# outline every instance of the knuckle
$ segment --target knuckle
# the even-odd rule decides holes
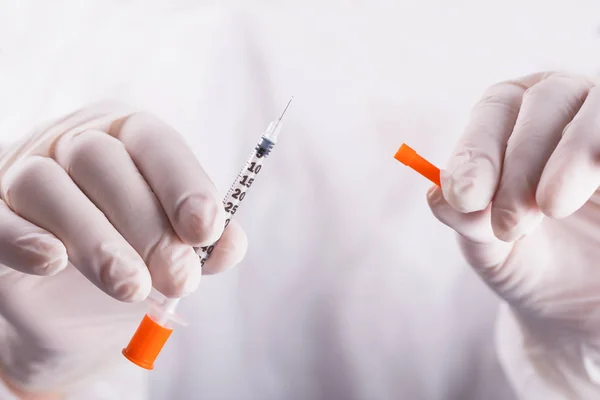
[[[486,90],[480,99],[475,105],[472,111],[471,125],[474,124],[485,126],[489,125],[489,111],[493,111],[495,116],[499,111],[507,117],[518,115],[520,109],[522,97],[524,90],[522,87],[510,82],[504,82],[493,85]]]
[[[120,142],[102,132],[94,130],[88,130],[74,136],[65,136],[60,139],[56,146],[55,157],[58,163],[64,168],[69,171],[72,164],[83,160],[87,160],[96,153],[107,150],[105,144],[113,147]],[[109,147],[109,151],[114,150]]]
[[[526,102],[538,99],[539,98],[547,98],[548,96],[556,94],[557,90],[556,85],[548,85],[546,80],[545,82],[540,83],[529,88],[523,93],[523,102]]]
[[[69,149],[70,153],[79,154],[83,152],[87,152],[93,149],[98,141],[105,137],[106,135],[99,131],[92,130],[86,131],[70,139],[70,144]]]
[[[154,115],[145,111],[137,111],[114,123],[110,130],[110,134],[128,143],[132,146],[141,146],[148,139],[164,133],[165,131],[172,132],[174,131]]]
[[[27,178],[43,175],[49,172],[54,172],[61,169],[54,160],[46,157],[36,156],[32,156],[25,159],[21,165],[21,170],[19,176],[24,176]]]
[[[521,96],[523,95],[524,89],[522,86],[512,82],[502,82],[491,86],[485,90],[479,104],[488,105],[511,106],[515,103],[519,104]]]
[[[562,108],[568,107],[569,110],[583,102],[591,86],[590,82],[580,77],[564,74],[556,74],[526,90],[523,96],[523,101],[543,102],[546,103],[550,102],[560,109],[560,103],[563,104]]]
[[[154,126],[158,121],[157,117],[150,113],[145,111],[136,111],[130,115],[124,120],[120,130],[129,131],[143,132],[148,128]]]
[[[42,156],[30,156],[22,159],[14,163],[3,176],[0,185],[5,199],[9,190],[18,190],[24,185],[34,185],[43,180],[47,180],[50,174],[54,174],[56,171],[61,170],[60,166],[53,160]]]
[[[130,125],[142,126],[147,124],[156,118],[151,114],[145,111],[138,111],[134,113],[127,117],[127,119],[126,123]]]
[[[583,75],[567,73],[565,72],[557,72],[550,77],[547,81],[554,81],[567,87],[571,87],[577,89],[591,89],[594,85],[594,81]]]
[[[563,75],[554,75],[527,89],[524,94],[524,99],[536,99],[540,98],[545,99],[551,97],[559,96],[569,90],[575,85],[571,78]]]

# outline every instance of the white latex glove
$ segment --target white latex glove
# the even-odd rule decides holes
[[[600,386],[596,383],[594,362],[600,345],[600,160],[600,90],[591,79],[559,73],[540,73],[492,86],[474,108],[470,121],[441,176],[441,188],[432,188],[428,194],[428,200],[435,217],[458,232],[458,239],[466,259],[491,287],[510,305],[501,317],[499,344],[501,358],[518,393],[525,399],[581,399],[600,398]]]
[[[32,392],[59,392],[122,359],[121,351],[134,332],[147,305],[139,303],[149,294],[152,285],[166,296],[186,296],[197,288],[202,274],[218,272],[241,261],[246,249],[246,235],[233,220],[223,232],[225,218],[220,195],[180,135],[151,115],[134,113],[119,104],[103,103],[89,107],[36,130],[22,141],[5,149],[0,158],[0,328],[0,369],[6,379],[21,390]],[[193,248],[214,242],[223,234],[203,270]]]

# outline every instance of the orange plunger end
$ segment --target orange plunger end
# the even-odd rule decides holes
[[[396,153],[394,158],[411,168],[425,177],[438,186],[441,186],[440,181],[440,170],[438,168],[422,157],[414,150],[410,147],[403,143]]]
[[[135,364],[145,369],[150,370],[154,369],[154,362],[171,334],[173,330],[160,325],[153,320],[147,315],[145,315],[137,330],[126,348],[121,352],[125,357]]]

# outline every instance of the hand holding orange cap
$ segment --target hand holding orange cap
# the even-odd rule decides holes
[[[396,153],[394,158],[411,168],[425,177],[438,186],[441,186],[440,181],[440,169],[432,164],[424,158],[420,156],[417,152],[407,145],[403,143]]]

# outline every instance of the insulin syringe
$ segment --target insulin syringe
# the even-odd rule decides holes
[[[143,368],[151,370],[154,366],[154,362],[173,330],[173,322],[185,325],[175,312],[181,299],[164,297],[159,302],[154,300],[128,345],[123,351],[123,355],[133,363]],[[226,195],[223,201],[226,214],[225,227],[229,224],[256,178],[266,158],[275,145],[282,126],[281,121],[292,100],[291,98],[282,113],[276,120],[272,121],[257,143],[252,153],[241,169]],[[203,266],[208,259],[215,245],[195,249]]]

